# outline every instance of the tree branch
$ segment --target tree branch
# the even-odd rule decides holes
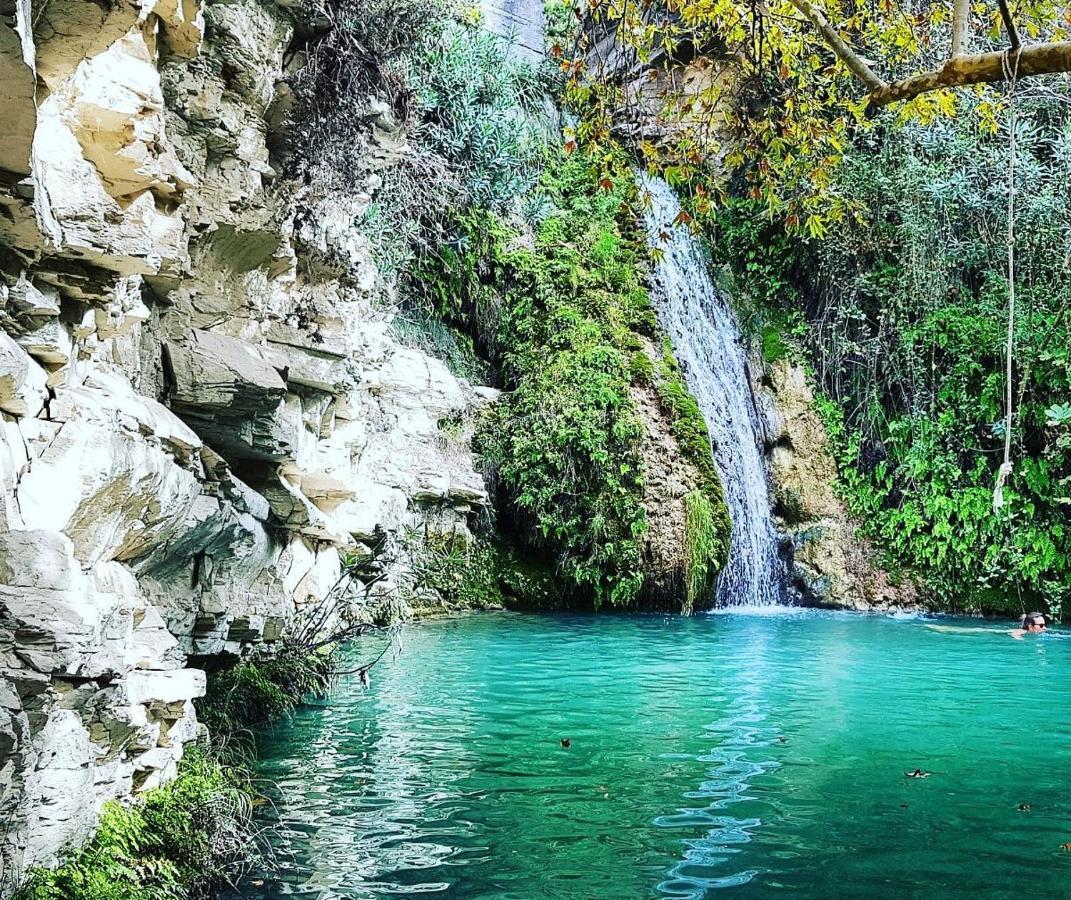
[[[1008,35],[1010,45],[1012,50],[1016,50],[1020,47],[1021,43],[1017,27],[1007,2],[1007,0],[998,0],[1000,12]]]
[[[970,0],[954,0],[953,17],[953,27],[951,53],[951,57],[958,57],[966,52],[970,36]]]
[[[953,57],[941,69],[913,76],[901,81],[871,89],[868,105],[872,110],[898,101],[911,99],[927,92],[943,88],[1004,81],[1006,77],[1005,55],[1013,68],[1018,55],[1018,78],[1049,74],[1071,72],[1071,40],[1032,45],[1015,50],[991,52]]]
[[[885,88],[885,84],[873,71],[844,41],[828,21],[822,12],[814,7],[808,0],[789,0],[793,5],[816,27],[832,50],[867,87],[874,94]]]

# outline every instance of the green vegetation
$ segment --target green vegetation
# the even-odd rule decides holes
[[[557,573],[595,603],[630,604],[644,583],[640,545],[647,528],[643,499],[642,427],[631,392],[633,384],[649,383],[655,373],[644,352],[645,343],[659,336],[642,277],[643,254],[635,229],[634,184],[629,175],[597,182],[591,162],[582,155],[560,155],[550,159],[539,191],[544,212],[532,236],[487,211],[471,212],[460,219],[464,236],[457,249],[443,248],[440,271],[422,280],[432,292],[430,300],[446,317],[477,335],[477,343],[497,367],[509,391],[480,427],[475,444],[500,492],[512,531],[545,557]],[[676,373],[668,371],[656,380],[671,418],[705,477],[703,489],[715,509],[723,506],[704,426]],[[708,575],[720,568],[724,538],[710,543],[711,557],[698,565]]]
[[[189,748],[181,763],[178,777],[167,785],[147,792],[137,803],[128,806],[113,800],[105,804],[98,829],[93,839],[56,870],[35,869],[16,895],[16,900],[195,900],[214,896],[215,889],[231,881],[237,870],[249,859],[252,836],[249,821],[253,793],[242,774],[220,764],[199,748]]]
[[[700,488],[714,507],[720,509],[724,544],[724,555],[728,552],[728,531],[730,527],[720,479],[711,453],[709,432],[698,403],[684,384],[678,364],[672,354],[672,348],[667,338],[663,346],[663,354],[658,366],[658,375],[655,385],[662,403],[669,413],[671,427],[684,455],[699,471],[701,479]]]
[[[533,68],[514,59],[500,38],[476,23],[446,20],[439,35],[419,45],[406,59],[405,79],[415,93],[415,140],[424,148],[446,160],[459,179],[463,205],[495,210],[506,209],[536,181],[539,152],[542,145],[534,114],[542,102],[539,80]]]
[[[311,650],[303,644],[291,639],[283,639],[277,646],[257,650],[230,667],[209,674],[206,696],[196,701],[199,720],[207,725],[214,738],[221,741],[243,733],[253,726],[279,719],[289,714],[308,696],[323,694],[330,682],[333,670],[332,646]]]
[[[422,614],[438,611],[449,613],[526,606],[548,609],[564,605],[560,581],[543,566],[524,561],[510,544],[480,533],[471,543],[453,536],[425,539],[422,552],[415,561],[415,605]],[[432,596],[436,598],[435,606],[430,610],[424,606],[424,599]]]
[[[1066,106],[1039,96],[1020,102],[1017,226],[1017,313],[1015,322],[1013,464],[1002,510],[993,512],[993,490],[1003,453],[1006,321],[1007,133],[992,136],[970,125],[971,117],[860,137],[850,148],[831,188],[867,213],[817,241],[792,238],[747,201],[738,201],[719,215],[713,243],[765,312],[760,328],[787,322],[782,343],[797,346],[827,394],[819,406],[831,433],[848,502],[890,559],[921,578],[929,597],[948,608],[1019,613],[1026,606],[1071,613],[1071,428],[1065,411],[1071,392],[1071,192],[1071,117]]]
[[[324,11],[333,15],[333,29],[312,46],[308,64],[296,78],[298,113],[293,134],[296,165],[315,170],[316,181],[335,184],[341,190],[366,190],[369,96],[386,97],[390,107],[379,112],[379,128],[405,130],[406,149],[382,173],[383,184],[355,224],[374,247],[377,266],[385,276],[400,279],[451,239],[456,211],[477,208],[502,212],[520,210],[520,199],[535,182],[546,131],[540,75],[534,68],[514,57],[502,39],[482,27],[476,15],[463,15],[451,1],[331,0]]]
[[[688,610],[692,609],[701,597],[709,595],[715,577],[727,562],[732,525],[725,502],[721,482],[711,454],[709,431],[698,404],[685,385],[670,345],[666,339],[654,384],[663,406],[669,414],[671,427],[683,454],[700,472],[700,487],[686,496],[686,544],[688,567],[686,577]]]
[[[688,562],[686,577],[686,612],[690,612],[702,597],[709,595],[713,578],[726,562],[728,550],[728,520],[724,503],[713,502],[703,490],[694,490],[685,496],[686,524],[686,550]]]

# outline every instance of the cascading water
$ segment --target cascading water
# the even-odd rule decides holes
[[[728,564],[718,583],[717,603],[724,606],[772,606],[784,601],[784,565],[778,553],[778,540],[772,520],[768,481],[761,445],[759,420],[747,372],[746,358],[738,325],[727,298],[712,283],[706,254],[691,231],[676,224],[680,208],[678,197],[664,180],[640,174],[640,187],[651,196],[644,215],[649,246],[660,251],[652,273],[651,295],[661,324],[668,334],[688,385],[698,402],[711,434],[714,458],[722,480],[733,527]]]

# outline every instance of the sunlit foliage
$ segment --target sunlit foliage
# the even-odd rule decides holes
[[[601,150],[621,139],[638,147],[650,167],[662,170],[672,185],[690,188],[697,212],[709,212],[731,179],[742,179],[751,198],[788,222],[790,228],[818,238],[858,211],[851,199],[832,190],[834,174],[852,134],[873,124],[867,109],[867,91],[790,0],[639,0],[554,0],[572,11],[576,25],[571,39],[551,49],[567,76],[566,99],[579,115],[574,137],[577,144]],[[948,57],[951,38],[951,2],[930,2],[827,0],[817,3],[837,34],[887,82],[938,66]],[[1071,7],[1054,0],[1032,0],[1016,5],[1016,17],[1024,40],[1063,40],[1071,27]],[[943,90],[921,95],[882,114],[884,120],[929,122],[958,115],[960,107],[956,92]],[[997,3],[975,2],[972,17],[972,51],[1005,47]],[[994,131],[999,119],[1004,87],[971,88],[982,100],[971,104],[981,126]]]

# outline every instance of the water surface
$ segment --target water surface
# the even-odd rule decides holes
[[[242,889],[244,897],[349,900],[422,894],[454,898],[650,898],[749,897],[1071,897],[1071,803],[1071,641],[1058,634],[1016,641],[1002,633],[960,634],[933,631],[921,621],[843,614],[796,612],[676,618],[487,615],[408,628],[401,653],[377,665],[369,691],[350,678],[319,706],[304,709],[262,740],[262,774],[277,784],[263,824],[275,824],[279,873]],[[938,773],[923,781],[903,776],[917,766]]]

